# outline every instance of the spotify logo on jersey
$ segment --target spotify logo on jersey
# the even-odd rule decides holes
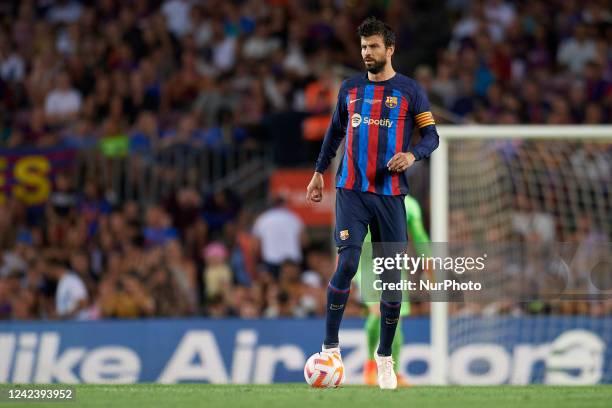
[[[360,125],[363,121],[364,124],[369,125],[384,126],[389,128],[393,126],[393,121],[387,118],[373,119],[366,116],[362,119],[361,115],[358,113],[354,113],[351,118],[351,123],[352,127],[356,127]]]

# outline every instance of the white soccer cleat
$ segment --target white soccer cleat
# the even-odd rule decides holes
[[[342,362],[340,349],[339,347],[331,348],[325,348],[323,345],[321,353],[324,353],[329,354],[333,357],[337,359],[341,362]]]
[[[327,348],[327,349],[323,346],[320,354],[329,356],[334,363],[334,365],[336,368],[335,372],[332,374],[332,378],[330,379],[330,383],[332,387],[338,387],[342,385],[345,381],[344,365],[343,364],[339,347],[331,348]]]
[[[377,374],[378,382],[380,389],[397,389],[397,377],[394,371],[393,364],[393,360],[391,356],[380,356],[377,354],[375,354],[375,359],[377,366]]]

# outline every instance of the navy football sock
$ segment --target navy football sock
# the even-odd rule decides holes
[[[377,354],[381,356],[392,356],[392,345],[400,314],[401,302],[388,302],[381,300],[380,305],[381,319],[380,340]]]
[[[327,289],[326,328],[326,333],[324,343],[324,347],[329,348],[339,346],[338,334],[346,303],[349,297],[351,282],[357,270],[361,249],[354,247],[346,247],[340,249],[338,263],[336,271]]]

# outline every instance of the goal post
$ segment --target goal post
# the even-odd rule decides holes
[[[470,188],[487,190],[486,194],[496,194],[496,191],[503,191],[507,201],[512,201],[512,189],[500,187],[496,178],[487,179],[488,174],[482,174],[482,179],[477,172],[461,171],[470,166],[469,161],[479,158],[477,150],[494,143],[530,143],[540,141],[554,141],[555,143],[536,145],[537,152],[529,155],[531,163],[510,176],[511,169],[504,169],[508,164],[503,158],[491,164],[491,168],[496,169],[503,173],[500,177],[512,178],[513,187],[517,183],[516,178],[532,177],[530,172],[538,172],[542,166],[544,172],[550,172],[550,168],[545,168],[548,159],[561,161],[571,159],[572,149],[577,145],[594,142],[612,143],[612,126],[606,125],[583,126],[573,125],[562,126],[550,125],[519,125],[515,126],[499,125],[442,125],[437,127],[441,139],[438,147],[431,157],[430,191],[431,215],[431,235],[433,243],[447,243],[451,237],[449,229],[451,205],[468,207],[472,206]],[[449,383],[449,335],[449,302],[431,302],[431,338],[432,354],[430,376],[433,384],[443,385]],[[569,218],[574,217],[575,208],[582,204],[582,196],[590,196],[598,193],[583,194],[572,190],[568,193],[573,196],[563,200],[569,202],[568,208],[564,209],[559,216],[565,217],[564,222],[569,224],[578,222]],[[541,174],[534,174],[533,179],[517,181],[527,192],[527,197],[535,189],[537,193],[546,195],[546,182],[541,181]],[[483,218],[488,216],[506,222],[512,214],[495,214],[494,211],[511,213],[513,202],[497,206],[493,205],[489,207],[491,214],[482,214]],[[571,172],[555,175],[563,183],[566,177],[571,188],[581,189],[580,178],[574,179]],[[602,214],[611,206],[611,193],[593,198],[602,201],[594,204],[602,209],[597,213]],[[453,182],[465,183],[464,189],[454,189]],[[452,171],[459,175],[453,175],[455,181],[451,181]],[[605,220],[606,215],[594,215]],[[458,149],[468,149],[461,153],[457,154]],[[558,188],[552,194],[559,195]],[[471,226],[459,226],[468,230]],[[462,160],[453,160],[460,155]],[[473,182],[477,186],[467,187]],[[469,145],[475,141],[477,145]],[[609,165],[612,170],[612,161]]]

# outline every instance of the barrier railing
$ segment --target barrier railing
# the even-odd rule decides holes
[[[142,204],[156,202],[182,187],[192,187],[202,192],[213,192],[223,188],[230,187],[242,195],[255,194],[265,191],[263,184],[267,182],[272,165],[269,151],[261,148],[228,147],[221,149],[214,149],[175,145],[156,151],[118,156],[105,155],[97,149],[80,151],[76,157],[76,171],[73,172],[75,185],[82,186],[87,180],[94,179],[106,196],[118,200],[134,200]]]

